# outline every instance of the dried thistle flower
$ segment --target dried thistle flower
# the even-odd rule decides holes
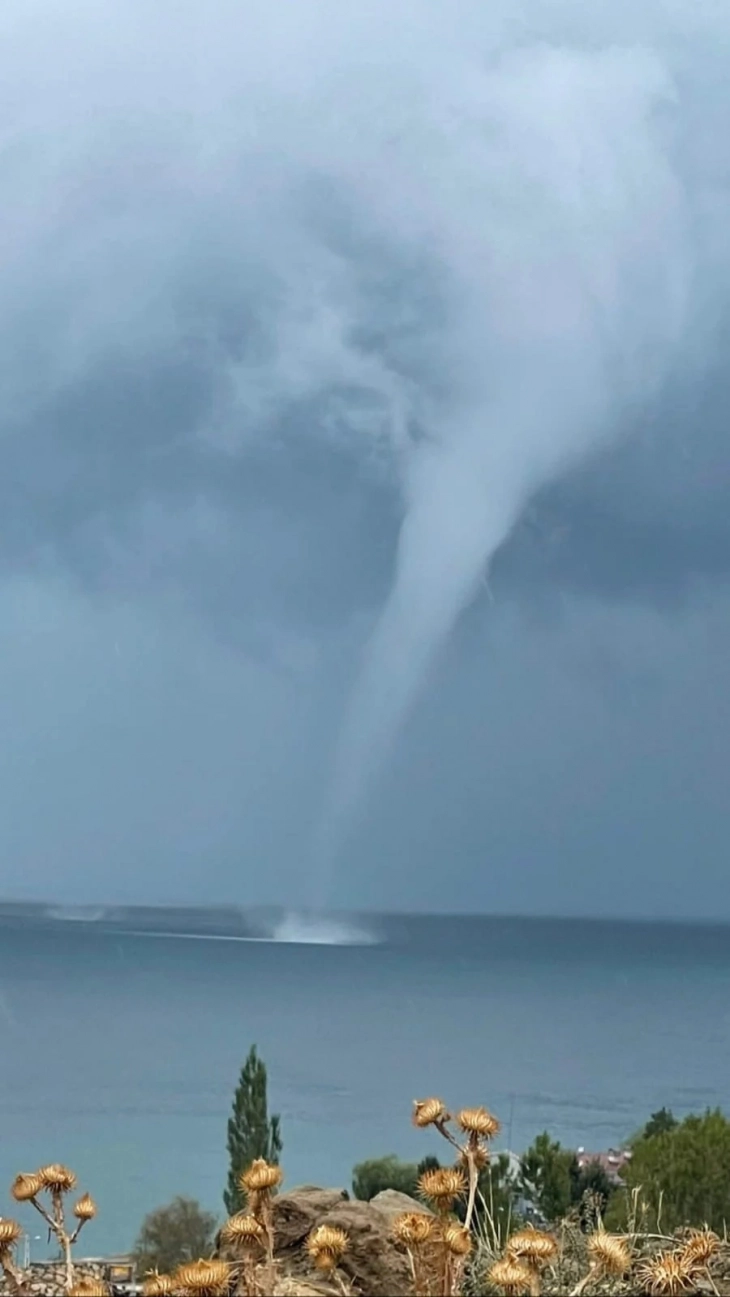
[[[306,1251],[316,1268],[326,1273],[331,1273],[336,1267],[347,1249],[349,1241],[347,1233],[341,1229],[325,1225],[321,1225],[312,1230],[306,1241]]]
[[[97,1207],[92,1197],[86,1192],[76,1203],[73,1208],[73,1213],[77,1220],[81,1222],[89,1221],[95,1217],[97,1213]]]
[[[587,1246],[588,1252],[594,1267],[594,1271],[599,1270],[605,1275],[611,1275],[620,1277],[627,1273],[631,1266],[631,1253],[626,1239],[621,1236],[608,1233],[604,1230],[600,1229],[589,1237]]]
[[[494,1264],[489,1271],[488,1278],[493,1285],[502,1290],[506,1297],[525,1297],[533,1291],[533,1277],[527,1267],[507,1256]]]
[[[662,1253],[641,1267],[638,1277],[642,1285],[642,1290],[652,1297],[679,1297],[693,1288],[691,1270],[681,1254],[674,1252]]]
[[[262,1242],[264,1238],[264,1231],[262,1225],[253,1215],[243,1212],[239,1212],[227,1220],[221,1230],[221,1240],[226,1243],[252,1245]]]
[[[68,1297],[109,1297],[110,1291],[108,1286],[100,1277],[88,1276],[78,1280],[68,1292]]]
[[[706,1268],[719,1249],[720,1243],[718,1236],[707,1228],[700,1230],[692,1230],[679,1251],[679,1255],[686,1263],[690,1269],[701,1269]]]
[[[556,1241],[552,1236],[536,1229],[531,1225],[509,1237],[506,1252],[510,1258],[527,1262],[529,1266],[539,1268],[546,1265],[556,1257],[558,1249]]]
[[[0,1251],[3,1251],[14,1245],[23,1235],[23,1228],[19,1223],[11,1219],[5,1218],[0,1218]]]
[[[471,1252],[472,1242],[470,1231],[461,1225],[454,1224],[449,1226],[443,1231],[443,1241],[446,1248],[453,1256],[465,1257]]]
[[[174,1293],[183,1293],[192,1297],[227,1297],[231,1275],[231,1268],[226,1262],[218,1260],[205,1260],[201,1259],[181,1266],[174,1276],[175,1285]]]
[[[394,1219],[391,1232],[396,1241],[410,1248],[417,1248],[427,1241],[433,1234],[434,1220],[424,1212],[411,1211],[400,1214]]]
[[[423,1172],[418,1183],[418,1189],[422,1196],[433,1202],[440,1211],[448,1210],[458,1197],[463,1196],[466,1190],[466,1181],[462,1171],[457,1168],[439,1168]]]
[[[255,1194],[272,1191],[280,1185],[283,1179],[283,1173],[279,1166],[267,1163],[265,1159],[260,1158],[253,1161],[250,1166],[239,1176],[239,1185],[246,1193]]]
[[[485,1107],[463,1108],[456,1116],[457,1123],[463,1132],[475,1135],[485,1139],[492,1139],[501,1129],[500,1122]]]
[[[142,1297],[170,1297],[175,1291],[175,1281],[171,1275],[163,1273],[151,1272],[144,1279],[142,1287]]]
[[[19,1202],[29,1201],[37,1195],[43,1188],[43,1184],[39,1173],[22,1173],[17,1175],[11,1187],[11,1193],[14,1199]]]
[[[39,1169],[37,1175],[40,1180],[42,1187],[53,1193],[63,1193],[71,1191],[76,1187],[77,1179],[75,1173],[68,1168],[60,1164],[50,1164]]]
[[[430,1098],[423,1100],[414,1100],[413,1104],[412,1121],[416,1127],[423,1128],[436,1123],[442,1123],[449,1120],[449,1115],[443,1102],[438,1098]]]

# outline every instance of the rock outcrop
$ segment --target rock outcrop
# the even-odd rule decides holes
[[[313,1273],[304,1246],[308,1235],[315,1227],[324,1224],[347,1231],[349,1246],[340,1264],[340,1270],[350,1281],[354,1292],[366,1297],[404,1297],[411,1292],[410,1272],[406,1256],[392,1238],[391,1228],[394,1217],[405,1211],[427,1211],[424,1206],[406,1195],[390,1190],[380,1193],[369,1202],[350,1199],[346,1191],[302,1185],[274,1198],[275,1254],[282,1285],[289,1283],[314,1292],[337,1291],[320,1281]],[[224,1248],[220,1248],[220,1256],[232,1255]],[[296,1286],[289,1289],[292,1293],[299,1290]]]
[[[411,1291],[410,1272],[406,1256],[391,1238],[391,1227],[394,1217],[404,1211],[424,1211],[424,1206],[403,1194],[390,1190],[380,1193],[369,1202],[351,1200],[344,1191],[326,1190],[305,1186],[281,1195],[275,1200],[274,1217],[277,1256],[285,1273],[305,1275],[306,1267],[303,1245],[310,1230],[318,1225],[325,1224],[345,1230],[349,1238],[349,1246],[340,1267],[358,1292],[367,1297],[403,1297]]]

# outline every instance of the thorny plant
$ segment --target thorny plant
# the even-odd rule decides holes
[[[220,1233],[221,1243],[235,1256],[233,1261],[215,1257],[192,1260],[178,1267],[172,1275],[151,1272],[145,1278],[142,1290],[145,1297],[168,1297],[168,1293],[185,1297],[226,1297],[232,1291],[245,1297],[273,1291],[275,1278],[273,1218],[272,1201],[283,1177],[280,1168],[257,1158],[239,1177],[239,1187],[246,1197],[246,1210],[237,1213],[226,1221]]]
[[[728,1286],[718,1289],[712,1272],[723,1248],[723,1242],[708,1229],[688,1230],[674,1237],[643,1233],[612,1234],[601,1225],[587,1237],[574,1222],[567,1221],[561,1226],[559,1239],[552,1240],[552,1261],[543,1274],[524,1272],[526,1257],[522,1240],[532,1233],[536,1241],[541,1235],[540,1231],[523,1230],[511,1236],[501,1257],[492,1260],[486,1272],[487,1291],[508,1294],[569,1294],[574,1297],[590,1294],[644,1294],[648,1297],[682,1297],[686,1294],[730,1292]]]
[[[455,1166],[425,1172],[419,1183],[419,1193],[431,1210],[405,1212],[396,1218],[392,1228],[395,1241],[406,1250],[415,1297],[453,1297],[468,1290],[500,1294],[510,1297],[540,1297],[540,1293],[586,1297],[591,1293],[642,1293],[650,1297],[678,1297],[697,1292],[719,1293],[711,1270],[726,1244],[707,1228],[686,1231],[677,1237],[649,1233],[640,1190],[633,1191],[629,1203],[627,1233],[608,1233],[602,1223],[599,1200],[589,1194],[581,1206],[581,1220],[563,1222],[559,1237],[528,1225],[508,1234],[504,1240],[483,1199],[476,1214],[479,1173],[489,1162],[489,1143],[500,1128],[497,1119],[483,1107],[463,1109],[452,1118],[440,1098],[415,1101],[412,1120],[418,1128],[434,1127],[456,1152]],[[467,1199],[463,1225],[455,1216],[454,1208],[459,1199]],[[594,1226],[591,1234],[584,1233],[586,1220]],[[469,1262],[472,1273],[464,1273]]]
[[[306,1240],[306,1251],[316,1270],[336,1283],[343,1296],[350,1293],[350,1289],[337,1268],[348,1248],[349,1240],[347,1233],[339,1228],[324,1224],[313,1229]]]
[[[452,1117],[440,1099],[415,1101],[412,1120],[418,1128],[434,1127],[454,1150],[454,1165],[424,1171],[417,1188],[424,1205],[397,1215],[391,1228],[394,1240],[407,1254],[414,1297],[454,1297],[469,1292],[503,1294],[507,1297],[550,1297],[554,1294],[586,1297],[590,1294],[644,1294],[648,1297],[679,1297],[696,1292],[730,1293],[730,1287],[717,1288],[719,1261],[728,1262],[728,1242],[705,1227],[670,1236],[661,1233],[661,1209],[656,1215],[656,1232],[649,1232],[639,1189],[629,1198],[626,1234],[607,1233],[595,1203],[586,1203],[583,1215],[564,1220],[557,1236],[527,1225],[503,1237],[482,1198],[476,1213],[479,1173],[489,1164],[490,1142],[500,1129],[497,1119],[483,1107],[462,1109]],[[261,1297],[282,1290],[275,1257],[274,1198],[283,1178],[280,1168],[258,1158],[242,1173],[239,1183],[247,1205],[224,1224],[219,1237],[231,1259],[216,1256],[188,1261],[171,1275],[151,1272],[144,1278],[143,1297]],[[66,1200],[76,1187],[76,1175],[66,1167],[54,1164],[17,1176],[10,1190],[17,1203],[29,1203],[42,1215],[64,1258],[66,1297],[102,1297],[110,1291],[101,1279],[74,1276],[72,1249],[84,1224],[96,1215],[96,1205],[86,1193],[71,1208],[75,1223],[71,1230],[66,1223]],[[349,1249],[347,1232],[325,1223],[313,1228],[303,1249],[315,1273],[346,1297],[354,1291],[339,1268]],[[0,1217],[0,1264],[10,1293],[28,1294],[30,1276],[17,1265],[15,1250],[24,1230],[16,1221]],[[596,1224],[587,1236],[582,1226],[587,1218]],[[455,1213],[458,1202],[465,1206],[463,1221]]]
[[[586,1236],[573,1220],[562,1223],[557,1240],[537,1230],[523,1229],[509,1238],[501,1256],[490,1258],[483,1272],[478,1291],[484,1292],[484,1279],[489,1293],[544,1295],[569,1294],[574,1297],[592,1294],[644,1294],[648,1297],[682,1297],[686,1294],[730,1292],[728,1286],[718,1289],[713,1276],[713,1268],[725,1245],[710,1229],[688,1230],[674,1237],[638,1232],[623,1234],[608,1233],[600,1222],[594,1232]],[[533,1235],[532,1252],[536,1260],[539,1246],[545,1248],[545,1268],[527,1264],[530,1259],[524,1243]],[[550,1242],[551,1246],[537,1242],[541,1238]]]
[[[191,1261],[181,1266],[171,1275],[152,1272],[146,1276],[142,1289],[144,1297],[214,1297],[226,1297],[232,1292],[238,1297],[263,1297],[277,1289],[277,1269],[273,1215],[273,1200],[283,1178],[282,1169],[257,1158],[239,1177],[239,1187],[245,1196],[245,1209],[228,1218],[220,1232],[220,1241],[232,1260],[215,1257]],[[350,1290],[337,1268],[348,1247],[348,1235],[342,1230],[323,1225],[312,1230],[306,1242],[305,1251],[315,1270],[333,1281],[342,1294],[349,1294]]]
[[[65,1289],[70,1295],[76,1292],[91,1297],[91,1290],[106,1292],[100,1281],[84,1278],[75,1284],[72,1250],[84,1225],[96,1216],[96,1205],[88,1193],[82,1195],[71,1208],[75,1224],[67,1223],[67,1198],[76,1188],[77,1178],[74,1172],[60,1164],[54,1163],[43,1166],[36,1172],[18,1174],[11,1187],[12,1197],[19,1203],[30,1203],[43,1218],[48,1228],[48,1238],[55,1237],[62,1255],[65,1268]],[[11,1292],[22,1293],[27,1291],[27,1274],[18,1267],[13,1251],[24,1232],[18,1222],[0,1218],[0,1264]]]
[[[413,1102],[413,1125],[421,1129],[432,1127],[448,1142],[456,1155],[454,1166],[425,1171],[419,1182],[419,1194],[431,1208],[430,1212],[406,1212],[397,1217],[393,1224],[393,1237],[406,1249],[415,1293],[452,1297],[460,1291],[464,1270],[473,1247],[472,1228],[474,1224],[479,1175],[489,1161],[489,1142],[501,1129],[498,1120],[484,1107],[463,1108],[453,1118],[441,1099],[431,1098]],[[466,1198],[466,1208],[463,1222],[458,1219],[454,1210],[456,1203]]]

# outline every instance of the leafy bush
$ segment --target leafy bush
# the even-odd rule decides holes
[[[419,1167],[414,1163],[403,1161],[393,1154],[358,1163],[353,1170],[352,1189],[354,1197],[367,1202],[383,1190],[393,1189],[412,1196],[416,1193],[419,1175]]]
[[[202,1208],[198,1201],[179,1195],[168,1205],[157,1208],[148,1214],[143,1221],[133,1252],[138,1275],[143,1275],[153,1269],[167,1274],[184,1262],[199,1257],[208,1255],[212,1251],[217,1219]]]
[[[700,1226],[706,1223],[713,1229],[722,1231],[726,1221],[730,1221],[730,1123],[720,1109],[691,1116],[680,1122],[662,1122],[662,1129],[641,1137],[632,1146],[632,1156],[622,1175],[627,1192],[616,1196],[608,1214],[609,1222],[621,1227],[629,1219],[631,1190],[640,1188],[648,1213],[648,1229],[671,1231],[683,1226]]]
[[[523,1197],[536,1208],[545,1221],[551,1222],[559,1220],[569,1212],[574,1199],[575,1176],[577,1165],[575,1154],[564,1148],[545,1131],[537,1137],[521,1159],[520,1189]]]

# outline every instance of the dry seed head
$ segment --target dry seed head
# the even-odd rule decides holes
[[[252,1247],[264,1241],[264,1231],[262,1225],[253,1215],[243,1212],[239,1212],[226,1221],[221,1231],[221,1238],[225,1243],[238,1244],[247,1247]]]
[[[456,1121],[463,1132],[477,1135],[485,1139],[492,1139],[501,1129],[499,1121],[485,1107],[463,1108],[457,1115]]]
[[[0,1250],[5,1250],[15,1244],[23,1236],[23,1229],[21,1225],[12,1219],[0,1218]]]
[[[690,1268],[705,1268],[717,1252],[720,1246],[720,1241],[717,1235],[705,1227],[701,1230],[693,1230],[681,1248],[680,1255]]]
[[[608,1233],[604,1230],[600,1229],[589,1237],[587,1246],[589,1255],[596,1266],[606,1275],[612,1275],[620,1277],[627,1273],[631,1266],[631,1253],[626,1239],[621,1236]]]
[[[99,1277],[88,1276],[80,1278],[69,1291],[68,1297],[109,1297],[110,1290],[106,1283]]]
[[[471,1252],[472,1243],[470,1231],[461,1225],[454,1224],[447,1227],[443,1235],[444,1244],[449,1252],[456,1256],[463,1257],[467,1256]]]
[[[416,1248],[426,1242],[432,1236],[434,1224],[433,1218],[422,1212],[404,1212],[395,1218],[392,1225],[392,1234],[395,1240],[410,1248]]]
[[[439,1168],[424,1172],[418,1183],[418,1188],[421,1195],[437,1204],[442,1209],[451,1205],[456,1199],[464,1194],[466,1189],[466,1181],[462,1171],[457,1168]]]
[[[180,1267],[174,1277],[175,1283],[174,1292],[188,1294],[192,1297],[226,1297],[230,1285],[231,1269],[226,1262],[215,1260],[198,1260]]]
[[[443,1102],[437,1098],[429,1098],[424,1100],[415,1100],[413,1104],[412,1122],[416,1127],[424,1128],[437,1122],[441,1123],[449,1120],[449,1115]]]
[[[52,1192],[61,1193],[69,1192],[75,1188],[77,1181],[75,1173],[68,1168],[60,1164],[50,1164],[39,1169],[37,1174],[41,1182],[42,1187]]]
[[[527,1261],[531,1266],[540,1267],[546,1265],[557,1255],[557,1245],[555,1240],[552,1236],[529,1226],[510,1237],[507,1244],[507,1255],[512,1258]]]
[[[507,1256],[495,1263],[491,1268],[488,1276],[490,1281],[495,1287],[500,1288],[506,1297],[522,1297],[531,1293],[533,1285],[533,1278],[527,1267]]]
[[[28,1201],[37,1195],[43,1188],[43,1183],[38,1173],[22,1173],[17,1175],[11,1187],[11,1193],[14,1199],[19,1202]]]
[[[681,1255],[676,1253],[663,1253],[642,1266],[639,1277],[644,1291],[652,1297],[679,1297],[693,1288],[690,1268]]]
[[[283,1173],[278,1166],[267,1163],[265,1159],[260,1158],[253,1161],[249,1167],[242,1173],[239,1179],[239,1186],[248,1193],[259,1193],[276,1189],[282,1183]]]
[[[321,1225],[312,1230],[306,1241],[306,1249],[309,1256],[316,1268],[325,1272],[330,1272],[334,1270],[347,1249],[349,1240],[346,1232],[341,1229],[325,1225]]]
[[[170,1297],[175,1291],[175,1281],[171,1275],[163,1273],[151,1272],[145,1279],[142,1286],[142,1297]]]
[[[97,1207],[92,1197],[86,1192],[76,1203],[73,1209],[73,1213],[77,1220],[82,1221],[88,1221],[94,1218],[97,1212]]]

